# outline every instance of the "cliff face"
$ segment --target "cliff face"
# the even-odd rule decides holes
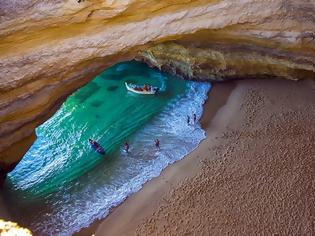
[[[223,81],[242,78],[282,78],[296,80],[315,77],[315,66],[314,55],[307,52],[297,52],[285,49],[280,50],[278,46],[272,47],[267,47],[264,45],[253,45],[239,38],[232,42],[223,40],[228,35],[222,35],[222,38],[218,39],[212,38],[214,32],[199,32],[192,35],[186,36],[182,39],[157,45],[140,52],[137,58],[158,69],[175,74],[187,79],[210,81]],[[219,32],[215,32],[217,37]]]
[[[237,0],[233,1],[227,0],[142,0],[84,0],[79,3],[75,0],[46,0],[42,1],[24,0],[19,1],[3,0],[0,4],[0,178],[13,168],[35,139],[34,129],[53,114],[68,95],[86,83],[107,67],[119,61],[133,58],[136,54],[141,59],[159,68],[180,74],[187,78],[207,80],[221,80],[248,77],[282,77],[290,79],[315,78],[315,0]]]

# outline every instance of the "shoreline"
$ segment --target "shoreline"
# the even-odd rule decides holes
[[[233,83],[215,84],[210,92],[201,121],[208,137],[200,143],[199,147],[183,159],[167,167],[160,176],[146,183],[140,191],[130,196],[104,219],[93,224],[90,228],[81,230],[79,235],[140,235],[182,235],[191,233],[213,235],[213,234],[254,235],[259,233],[292,235],[315,234],[312,214],[315,210],[312,197],[315,190],[315,174],[313,157],[314,151],[315,128],[313,124],[315,106],[312,101],[315,88],[314,80],[307,80],[298,82],[279,80],[241,80]]]
[[[195,157],[194,153],[198,150],[200,146],[208,137],[200,142],[196,149],[182,159],[170,165],[163,170],[160,175],[145,183],[139,191],[127,197],[122,203],[110,210],[110,212],[104,219],[95,220],[88,228],[83,228],[78,232],[73,235],[80,236],[91,235],[97,232],[99,228],[105,222],[107,218],[115,216],[117,210],[125,204],[138,205],[142,202],[153,198],[157,200],[172,188],[172,185],[179,183],[184,177],[188,177],[186,173],[191,173],[192,175],[197,171],[197,167],[193,172],[188,166],[191,162],[185,161],[188,157],[191,159]],[[235,86],[235,82],[218,83],[214,83],[208,93],[208,97],[203,107],[203,113],[200,119],[201,126],[208,136],[207,130],[213,118],[216,114],[225,104],[230,94]],[[142,212],[132,212],[137,209],[132,208],[125,209],[132,214],[138,215]],[[151,204],[145,211],[149,211],[153,209]],[[120,220],[112,219],[118,223],[117,227],[120,227]],[[187,168],[187,172],[181,173],[183,168]],[[105,233],[111,235],[110,231]],[[108,223],[112,226],[112,221]]]

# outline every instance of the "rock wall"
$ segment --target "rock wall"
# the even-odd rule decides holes
[[[315,0],[237,0],[233,1],[227,0],[107,0],[44,0],[40,1],[28,0],[13,1],[9,0],[2,0],[0,4],[0,178],[4,178],[6,172],[12,169],[35,140],[34,129],[52,115],[69,94],[85,84],[107,67],[119,61],[131,59],[140,51],[139,58],[159,68],[171,71],[192,79],[213,80],[221,80],[248,77],[282,77],[291,79],[314,78],[315,68]]]
[[[153,46],[145,50],[140,51],[136,59],[143,61],[150,65],[159,69],[182,77],[185,79],[209,81],[217,82],[235,79],[248,78],[282,78],[296,80],[311,78],[315,78],[315,64],[314,55],[301,52],[297,53],[286,49],[281,50],[277,47],[267,47],[264,45],[253,45],[244,40],[237,38],[234,42],[222,40],[227,35],[222,35],[222,38],[217,40],[212,38],[213,32],[204,31],[187,36],[182,39]],[[216,37],[220,32],[215,32]]]
[[[5,220],[0,219],[0,234],[3,235],[16,235],[31,236],[33,235],[30,230],[21,227],[16,223],[8,221],[3,221]]]

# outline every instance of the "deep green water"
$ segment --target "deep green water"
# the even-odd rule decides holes
[[[119,63],[105,71],[88,84],[71,95],[55,115],[36,130],[37,140],[14,171],[8,177],[7,190],[4,194],[7,204],[12,207],[8,210],[16,217],[17,221],[29,226],[37,233],[41,235],[69,235],[74,231],[92,222],[96,218],[106,215],[110,208],[118,204],[130,194],[140,189],[143,183],[155,176],[169,164],[181,158],[195,147],[205,135],[198,124],[194,127],[186,125],[186,115],[195,113],[200,117],[202,110],[202,104],[205,100],[209,85],[189,82],[159,72],[137,62]],[[140,84],[150,84],[161,88],[161,92],[157,95],[150,96],[138,95],[127,92],[124,85],[125,81]],[[104,157],[95,152],[88,143],[89,138],[97,140],[105,149],[108,154]],[[129,156],[120,150],[126,139],[131,144],[131,152]],[[162,149],[158,151],[154,149],[153,140],[158,137],[161,141]]]
[[[91,82],[69,97],[57,114],[43,125],[37,129],[38,140],[25,157],[25,161],[29,160],[33,164],[19,165],[13,175],[15,187],[34,195],[43,195],[54,191],[64,184],[79,177],[88,172],[100,162],[105,159],[101,156],[92,149],[87,141],[90,138],[98,141],[105,149],[108,154],[105,158],[114,158],[110,156],[133,132],[146,123],[156,114],[173,98],[185,92],[186,82],[175,78],[169,79],[162,74],[138,62],[130,62],[116,65],[102,73]],[[138,95],[127,92],[124,85],[125,81],[140,84],[146,83],[163,88],[159,96],[148,96]]]

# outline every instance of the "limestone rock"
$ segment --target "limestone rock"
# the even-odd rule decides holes
[[[11,169],[12,163],[17,163],[35,139],[34,129],[52,115],[69,94],[85,84],[100,72],[116,62],[134,58],[140,50],[142,59],[162,69],[168,69],[191,79],[217,79],[221,80],[245,77],[282,77],[292,79],[299,79],[307,77],[314,77],[315,47],[315,4],[314,0],[176,0],[87,0],[79,2],[75,0],[44,0],[40,1],[28,0],[2,0],[0,4],[0,172],[5,172]]]

